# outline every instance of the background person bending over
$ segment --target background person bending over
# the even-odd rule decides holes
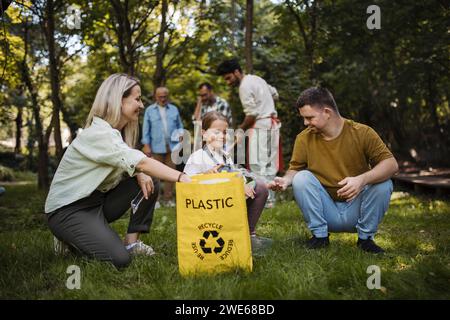
[[[217,74],[223,77],[226,82],[229,86],[239,87],[239,95],[245,116],[244,121],[237,127],[245,131],[249,130],[248,157],[249,169],[267,183],[273,179],[279,170],[281,165],[279,149],[279,131],[282,124],[277,117],[274,100],[278,100],[278,93],[276,89],[268,84],[265,80],[258,76],[244,73],[241,68],[239,62],[235,59],[223,61],[217,68]],[[275,204],[275,194],[269,191],[269,195],[266,207],[273,207]]]
[[[398,165],[392,154],[374,130],[368,126],[341,117],[332,95],[326,88],[310,88],[301,93],[296,105],[306,127],[296,138],[289,169],[283,178],[277,177],[268,186],[274,190],[284,190],[292,183],[295,199],[303,214],[308,227],[314,236],[308,241],[307,246],[313,249],[329,245],[328,232],[358,232],[357,246],[364,250],[375,253],[383,253],[382,249],[374,243],[373,238],[384,215],[388,208],[393,187],[390,177],[398,171]]]
[[[141,91],[138,80],[125,74],[113,74],[104,81],[98,91],[87,120],[85,128],[68,147],[60,163],[53,179],[45,205],[45,211],[48,215],[48,225],[53,234],[60,240],[68,244],[86,256],[100,260],[112,262],[117,268],[126,266],[131,262],[130,254],[154,255],[153,249],[139,240],[139,234],[149,232],[158,193],[158,181],[153,181],[151,176],[170,181],[191,181],[187,175],[172,169],[134,149],[138,136],[138,116],[143,107],[141,99]],[[136,212],[131,217],[124,243],[108,224],[118,219],[130,209],[130,203],[141,191],[144,196]],[[122,179],[125,172],[130,178]]]

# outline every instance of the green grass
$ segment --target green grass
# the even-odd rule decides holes
[[[53,254],[51,233],[46,227],[42,213],[45,194],[37,191],[34,185],[8,186],[6,194],[0,198],[0,299],[404,299],[450,299],[450,201],[446,199],[436,199],[413,196],[408,196],[392,201],[389,211],[381,225],[376,241],[389,252],[381,257],[362,252],[356,248],[356,234],[332,234],[330,248],[317,251],[307,251],[300,243],[309,237],[309,233],[297,207],[289,197],[275,208],[264,212],[257,229],[261,235],[272,237],[276,243],[267,256],[254,259],[254,272],[247,274],[238,271],[219,275],[184,278],[179,275],[177,267],[175,209],[157,209],[150,234],[142,236],[143,240],[151,244],[159,254],[152,258],[137,257],[127,269],[118,271],[108,264],[70,256],[62,257]],[[74,264],[80,266],[82,274],[80,291],[66,289],[67,267]],[[366,285],[368,275],[366,271],[369,265],[378,265],[381,269],[381,280],[382,290],[369,290]],[[125,217],[112,225],[123,236],[129,219]]]

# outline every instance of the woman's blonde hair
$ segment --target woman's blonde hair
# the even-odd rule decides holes
[[[115,73],[104,80],[97,92],[93,105],[87,118],[85,128],[90,127],[94,116],[101,118],[110,124],[113,128],[117,128],[121,118],[122,112],[121,108],[122,104],[122,99],[128,97],[131,93],[131,89],[135,86],[140,84],[138,79],[123,73]],[[138,121],[131,121],[123,128],[122,133],[124,137],[124,141],[132,148],[134,148],[138,139],[139,129],[139,125]]]

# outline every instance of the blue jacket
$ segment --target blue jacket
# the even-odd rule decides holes
[[[166,107],[167,127],[170,136],[165,142],[164,128],[157,102],[146,108],[144,116],[142,138],[141,142],[144,144],[149,144],[153,153],[161,154],[166,153],[166,142],[169,144],[171,152],[179,142],[179,137],[183,135],[183,126],[179,112],[177,107],[169,103]]]

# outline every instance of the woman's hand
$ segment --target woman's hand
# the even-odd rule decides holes
[[[256,193],[253,187],[249,185],[245,185],[244,188],[245,193],[246,197],[246,199],[249,198],[255,199],[254,198],[256,194]]]
[[[154,189],[154,187],[153,182],[151,177],[143,173],[138,173],[136,176],[136,177],[138,184],[139,185],[146,200],[148,200],[148,197],[153,193]]]
[[[186,175],[188,174],[182,173],[179,178],[179,182],[188,183],[192,181],[190,177],[191,176]]]

